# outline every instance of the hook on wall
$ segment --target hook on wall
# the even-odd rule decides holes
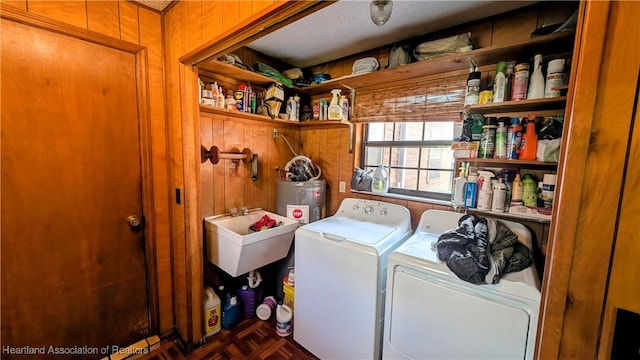
[[[208,150],[203,146],[201,146],[201,163],[205,163],[208,159],[212,164],[217,164],[220,159],[242,160],[246,164],[250,164],[253,158],[253,154],[250,149],[246,148],[241,152],[220,152],[217,146],[213,146]]]

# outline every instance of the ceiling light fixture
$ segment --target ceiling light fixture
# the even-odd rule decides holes
[[[370,15],[372,20],[376,25],[381,26],[385,24],[389,19],[391,15],[393,5],[392,0],[372,0],[370,4]]]

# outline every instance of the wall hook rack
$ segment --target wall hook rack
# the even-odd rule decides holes
[[[220,152],[217,146],[213,146],[209,149],[207,149],[203,146],[201,146],[201,163],[205,163],[208,159],[212,164],[217,164],[220,159],[242,160],[246,164],[250,164],[253,159],[253,154],[251,150],[247,148],[243,149],[242,152]]]

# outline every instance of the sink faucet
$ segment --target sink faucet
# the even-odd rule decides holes
[[[249,213],[249,211],[247,207],[245,206],[244,205],[241,209],[242,213],[242,215],[248,215]]]

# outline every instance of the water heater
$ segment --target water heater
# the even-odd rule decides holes
[[[276,182],[276,212],[280,215],[293,219],[305,224],[320,220],[326,216],[326,180],[322,179],[305,181],[293,181],[286,179],[278,179]]]

